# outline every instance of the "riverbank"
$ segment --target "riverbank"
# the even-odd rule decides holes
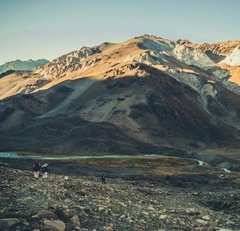
[[[91,176],[92,175],[99,175],[103,174],[108,175],[111,177],[126,176],[132,175],[136,176],[149,175],[154,176],[188,174],[220,174],[225,171],[221,168],[216,168],[204,162],[195,159],[156,155],[150,155],[122,156],[118,155],[112,156],[75,156],[61,157],[35,156],[25,155],[23,156],[16,153],[5,153],[9,155],[3,153],[6,157],[0,157],[0,161],[8,164],[10,167],[18,169],[31,171],[34,160],[38,159],[42,163],[48,163],[49,169],[51,171],[58,174],[83,175]]]
[[[0,152],[0,158],[11,159],[18,159],[17,165],[20,167],[18,161],[23,163],[28,162],[31,160],[41,160],[42,162],[51,161],[49,162],[56,161],[70,161],[68,162],[74,161],[87,160],[91,163],[95,160],[99,160],[99,162],[107,160],[115,160],[115,162],[122,160],[129,161],[145,159],[148,160],[156,160],[158,163],[160,158],[163,162],[167,159],[171,159],[174,162],[180,161],[181,164],[184,161],[189,161],[193,165],[199,164],[197,165],[204,167],[209,167],[212,165],[202,160],[193,158],[196,156],[193,156],[192,158],[172,156],[156,154],[149,154],[127,155],[99,155],[101,154],[95,155],[73,155],[55,154],[43,153],[21,152]],[[225,159],[213,158],[210,162],[212,162],[218,167],[215,167],[221,169],[229,174],[231,172],[230,168],[233,168],[233,170],[239,170],[238,163],[235,161],[233,165],[229,164]],[[206,159],[205,154],[202,159]],[[21,159],[26,160],[22,162]],[[202,156],[197,156],[200,158]],[[212,157],[207,157],[210,158]]]

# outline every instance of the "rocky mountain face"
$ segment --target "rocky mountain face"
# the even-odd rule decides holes
[[[180,44],[193,48],[198,49],[204,52],[210,52],[213,54],[223,56],[223,57],[228,55],[232,53],[234,49],[240,45],[240,41],[231,41],[212,43],[194,44],[187,40],[183,40],[179,39],[181,40],[176,41]]]
[[[45,59],[41,59],[35,60],[30,59],[26,61],[22,61],[18,59],[18,60],[8,62],[4,63],[6,64],[0,65],[0,74],[6,72],[10,70],[31,70],[38,67],[43,65],[49,62],[49,61]]]
[[[143,35],[118,44],[106,43],[90,48],[85,47],[81,49],[62,56],[30,72],[20,72],[10,74],[0,79],[0,150],[16,150],[50,152],[73,153],[85,152],[90,153],[171,153],[180,155],[190,150],[199,151],[208,150],[214,150],[221,154],[239,157],[235,150],[239,147],[240,131],[240,96],[238,55],[239,41],[213,44],[193,44],[184,40],[173,41],[149,35]]]

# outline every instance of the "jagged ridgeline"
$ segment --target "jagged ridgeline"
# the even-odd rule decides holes
[[[240,41],[234,41],[209,44],[194,44],[185,40],[173,41],[149,35],[133,38],[121,43],[105,43],[92,48],[84,47],[79,50],[73,51],[31,71],[20,71],[8,74],[0,79],[0,150],[16,150],[64,153],[98,152],[105,153],[164,153],[178,155],[185,155],[188,150],[214,150],[226,154],[229,149],[232,157],[239,146],[240,132],[240,85]]]

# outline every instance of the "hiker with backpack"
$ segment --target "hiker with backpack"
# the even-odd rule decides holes
[[[102,184],[106,184],[106,177],[103,173],[101,176],[101,180]]]
[[[39,161],[37,159],[33,164],[33,168],[34,178],[38,178],[39,176],[41,166]]]
[[[47,178],[48,174],[46,173],[48,173],[48,169],[47,168],[48,164],[44,163],[46,164],[42,165],[41,170],[42,174],[44,179]]]

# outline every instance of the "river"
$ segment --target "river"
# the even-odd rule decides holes
[[[171,158],[181,158],[179,157],[175,157],[163,155],[150,154],[132,155],[113,155],[89,156],[56,156],[36,155],[25,155],[20,153],[14,152],[0,152],[0,158],[11,158],[18,159],[16,158],[27,159],[47,160],[77,160],[92,159],[117,158],[115,159],[122,158],[146,158],[151,157],[162,158],[166,157]],[[198,164],[199,166],[203,166],[208,163],[206,163],[203,161],[196,159],[192,159],[190,160],[195,160]],[[230,170],[225,168],[220,168],[222,169],[226,172],[228,173],[232,172]],[[191,159],[189,158],[184,158],[187,159]]]

